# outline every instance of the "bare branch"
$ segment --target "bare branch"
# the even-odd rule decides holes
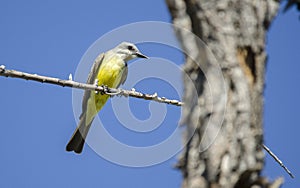
[[[263,147],[265,151],[267,151],[269,155],[273,157],[276,162],[289,174],[291,178],[294,178],[295,177],[291,172],[283,163],[268,147],[266,145],[262,144],[262,148]]]
[[[176,100],[167,99],[167,98],[158,96],[157,93],[151,94],[146,94],[139,92],[135,91],[134,89],[130,90],[119,89],[111,88],[105,88],[101,86],[99,86],[88,84],[76,82],[72,80],[72,75],[69,75],[69,80],[64,80],[57,78],[50,77],[38,75],[36,74],[31,74],[19,71],[5,69],[5,65],[1,65],[0,68],[0,76],[15,78],[19,78],[27,80],[31,80],[43,83],[47,83],[57,85],[64,87],[68,87],[81,89],[88,90],[93,90],[101,92],[104,92],[105,94],[113,96],[114,95],[121,95],[126,97],[131,96],[129,97],[141,98],[147,100],[157,101],[156,102],[169,104],[177,106],[182,106],[183,102]],[[275,160],[293,179],[295,177],[281,161],[267,146],[263,145],[262,146]]]
[[[107,90],[101,86],[99,86],[88,84],[76,82],[72,80],[72,76],[69,76],[69,80],[64,80],[57,78],[50,77],[38,75],[36,74],[31,74],[14,70],[10,70],[6,69],[4,65],[0,65],[0,76],[15,78],[21,78],[21,79],[37,81],[43,83],[47,83],[57,85],[64,87],[69,87],[88,90],[93,90],[101,92],[103,92],[108,95],[121,95],[126,97],[131,96],[129,97],[141,98],[146,100],[150,100],[155,101],[160,103],[164,103],[178,106],[182,106],[183,102],[176,100],[168,99],[164,97],[160,97],[156,94],[158,93],[151,94],[147,94],[135,91],[134,89],[130,90],[119,89],[111,88],[107,88]]]

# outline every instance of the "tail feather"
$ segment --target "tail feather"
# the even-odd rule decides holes
[[[86,138],[89,130],[92,123],[92,121],[87,125],[85,125],[85,114],[82,116],[81,116],[79,124],[76,129],[66,147],[66,151],[74,151],[74,152],[79,154],[82,152],[85,141]]]

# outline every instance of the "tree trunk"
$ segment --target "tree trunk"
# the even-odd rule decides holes
[[[174,25],[179,26],[175,31],[184,51],[188,54],[184,67],[184,102],[182,123],[186,125],[188,133],[184,135],[184,140],[188,143],[180,158],[178,165],[184,177],[182,188],[215,187],[279,187],[281,183],[277,181],[271,183],[265,178],[260,176],[264,163],[264,155],[261,145],[263,141],[263,95],[265,80],[264,80],[266,61],[265,41],[267,29],[278,10],[279,2],[274,0],[185,0],[166,0]],[[192,32],[205,43],[206,47],[188,33],[178,28],[183,28]]]

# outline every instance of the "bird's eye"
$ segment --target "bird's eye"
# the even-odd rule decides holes
[[[133,46],[129,45],[128,48],[128,50],[132,51],[133,50]]]

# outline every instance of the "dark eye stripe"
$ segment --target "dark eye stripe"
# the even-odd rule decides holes
[[[133,46],[129,45],[128,48],[128,50],[131,50],[129,51],[133,50]]]

